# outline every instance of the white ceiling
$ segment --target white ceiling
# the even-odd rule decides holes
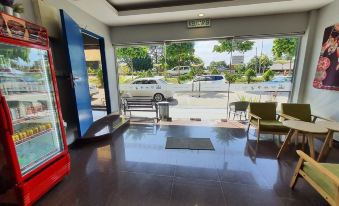
[[[246,16],[265,15],[298,12],[307,11],[320,8],[335,0],[244,0],[222,1],[210,3],[204,3],[176,6],[170,6],[153,8],[150,5],[147,9],[129,10],[123,10],[119,11],[115,8],[107,0],[68,0],[73,4],[102,22],[108,25],[113,26],[131,25],[169,22],[184,21],[191,19],[199,19],[198,14],[203,13],[206,15],[202,18],[222,18]],[[137,0],[110,0],[121,5],[122,2],[127,1],[130,5]],[[139,0],[138,3],[145,1],[145,3],[159,0]]]
[[[179,6],[195,4],[206,3],[218,2],[227,1],[235,1],[233,0],[106,0],[109,2],[119,11],[128,10],[142,9],[153,8],[165,7],[174,6]]]

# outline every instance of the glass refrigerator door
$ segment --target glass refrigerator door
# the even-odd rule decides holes
[[[16,152],[18,157],[22,175],[24,175],[33,170],[54,156],[58,154],[63,150],[63,146],[54,92],[51,76],[50,66],[48,58],[48,51],[40,49],[21,47],[0,43],[0,90],[5,97],[10,110],[14,129],[13,140],[16,146]]]

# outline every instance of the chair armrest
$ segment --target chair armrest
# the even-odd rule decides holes
[[[281,116],[281,114],[280,113],[276,113],[276,120],[279,120]]]
[[[312,121],[313,123],[318,119],[320,119],[328,121],[334,121],[317,115],[311,114],[312,118],[313,117]]]
[[[249,116],[259,120],[262,119],[262,118],[250,112],[248,112],[248,114]]]
[[[299,122],[300,119],[293,117],[289,115],[285,114],[281,113],[283,114],[280,114],[281,117],[288,120],[298,120]]]
[[[338,188],[339,186],[339,178],[335,175],[333,174],[320,164],[300,150],[297,150],[297,154],[303,159],[315,168],[319,172],[330,179]]]

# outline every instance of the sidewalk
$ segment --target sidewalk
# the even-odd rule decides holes
[[[191,118],[201,118],[202,121],[209,120],[219,120],[227,118],[226,111],[227,113],[226,109],[218,109],[200,108],[190,109],[186,108],[170,107],[169,110],[170,117],[173,119],[185,119],[189,120]],[[132,117],[138,117],[155,118],[155,113],[147,112],[132,112]],[[129,113],[127,113],[127,116],[129,116]]]

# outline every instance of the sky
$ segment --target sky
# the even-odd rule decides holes
[[[195,55],[201,58],[204,62],[205,66],[209,66],[210,62],[213,61],[224,61],[228,64],[229,64],[231,55],[226,53],[221,53],[213,52],[213,47],[218,44],[218,40],[207,40],[205,41],[195,41]],[[264,54],[268,55],[269,57],[273,58],[272,50],[273,44],[273,39],[257,39],[253,40],[250,40],[255,42],[255,43],[252,50],[245,53],[245,63],[248,63],[250,59],[256,55],[256,48],[257,50],[257,54],[260,55],[261,53]],[[232,55],[241,55],[240,53],[236,52]]]

